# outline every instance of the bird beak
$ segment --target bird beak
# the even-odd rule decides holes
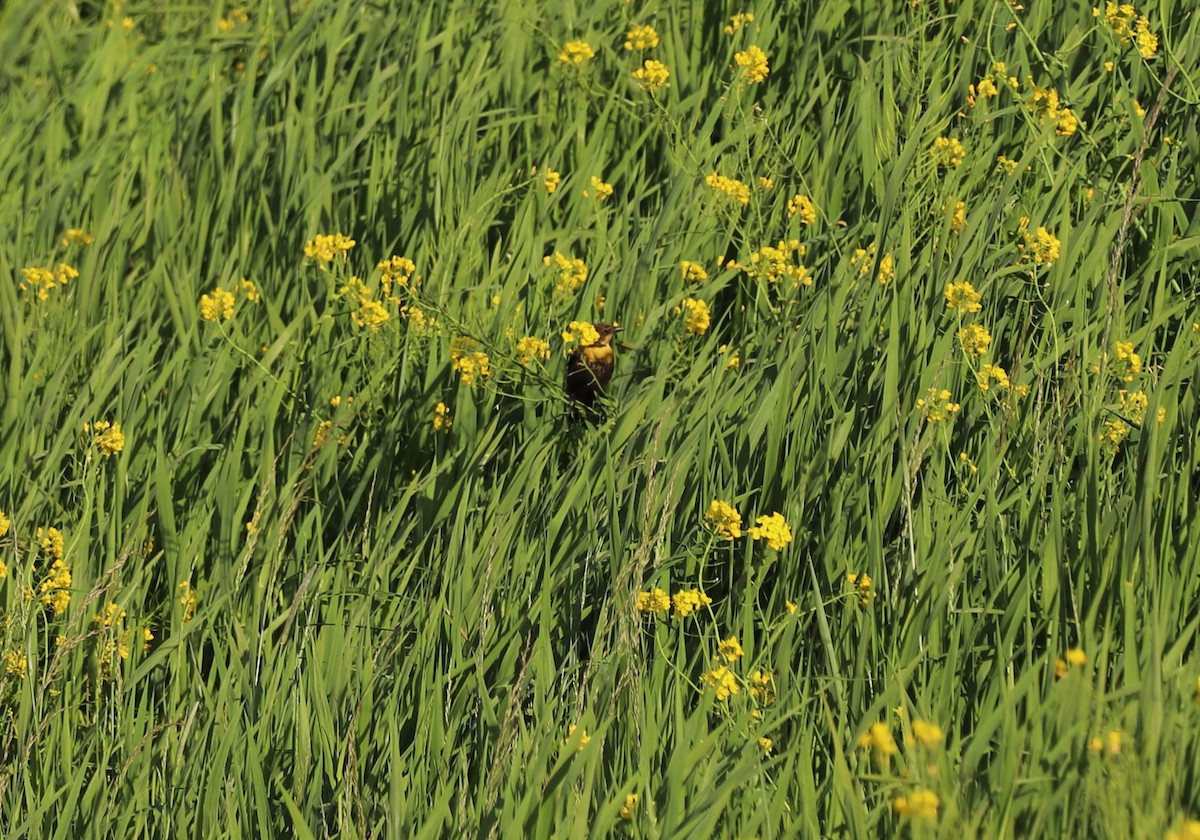
[[[613,328],[614,333],[622,331],[626,330],[624,329],[626,328],[622,326],[618,326]]]

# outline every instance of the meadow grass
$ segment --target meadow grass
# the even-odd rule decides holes
[[[0,323],[4,361],[0,434],[0,833],[5,837],[1200,837],[1200,666],[1194,656],[1200,619],[1200,414],[1196,393],[1200,41],[1194,9],[1172,0],[1137,7],[995,2],[595,3],[263,3],[245,5],[15,1],[0,7]],[[623,324],[605,422],[570,424],[561,381],[577,320]]]

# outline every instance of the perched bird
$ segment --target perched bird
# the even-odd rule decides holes
[[[613,372],[614,356],[611,344],[614,335],[625,328],[606,323],[595,323],[594,327],[599,337],[592,344],[578,348],[568,357],[565,381],[565,389],[573,404],[572,415],[575,419],[583,418],[596,419],[600,414],[597,401],[604,393]]]

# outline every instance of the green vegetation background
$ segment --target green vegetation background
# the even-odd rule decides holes
[[[13,525],[1,542],[4,677],[0,677],[0,834],[6,837],[1162,836],[1200,815],[1196,635],[1200,619],[1196,290],[1199,43],[1195,10],[1172,0],[1141,7],[1160,44],[1147,60],[1081,3],[935,2],[374,4],[264,2],[236,11],[203,5],[19,2],[0,6],[0,394],[0,506]],[[564,420],[559,333],[574,319],[624,323],[607,424],[570,429]],[[403,300],[439,318],[437,334],[414,330],[397,305],[378,332],[358,328],[339,284],[395,253],[414,259],[423,283]],[[712,538],[703,515],[714,498],[733,503],[746,519],[782,512],[795,538],[781,550]],[[718,264],[796,238],[814,283],[794,288]],[[49,564],[35,533],[60,529],[72,578],[69,607],[58,615],[38,598]],[[638,592],[702,588],[714,603],[682,622],[638,615]],[[200,319],[199,297],[247,277],[262,293],[220,324]],[[728,665],[744,690],[720,702],[701,680],[725,637],[738,636],[746,656]],[[490,357],[493,375],[467,388],[449,367],[450,340],[469,335]],[[41,301],[24,300],[21,269],[66,261],[80,276]],[[1035,85],[1056,91],[1080,125],[1064,137],[1031,106]],[[541,259],[557,251],[586,261],[587,284],[564,296]],[[1023,253],[1023,217],[1062,241],[1057,261],[1037,267]],[[324,270],[302,255],[307,240],[339,231],[358,245]],[[555,355],[526,373],[512,352],[513,335],[550,339]],[[954,335],[963,321],[985,324],[994,340],[984,360],[964,356]],[[101,420],[123,425],[124,452],[104,458],[81,428]],[[978,316],[947,311],[943,288],[965,278],[983,297]],[[677,310],[685,296],[708,302],[713,324],[703,336],[686,333]],[[732,58],[753,43],[769,56],[770,76],[749,85]],[[651,97],[630,76],[646,57],[669,67],[669,86]],[[936,423],[916,405],[932,388],[948,390],[962,410]],[[936,818],[905,817],[895,801],[923,789],[939,798]],[[850,260],[872,244],[895,260],[889,283]],[[704,184],[711,172],[745,181],[753,193],[744,207]],[[962,140],[963,164],[940,168],[928,152],[938,136]],[[888,724],[899,754],[857,747],[874,722]],[[1009,371],[1011,391],[975,387],[980,360]],[[662,39],[654,50],[625,51],[625,32],[648,22]],[[597,55],[576,67],[556,58],[566,40],[586,39]],[[793,194],[811,195],[819,218],[808,227],[785,211]],[[942,726],[942,743],[905,743],[916,718]],[[1129,423],[1120,390],[1147,394],[1145,420]],[[1131,342],[1144,367],[1126,380],[1115,342]],[[999,96],[967,101],[1000,61]],[[754,670],[772,675],[774,702],[747,690]],[[681,260],[704,264],[710,280],[684,283]],[[607,201],[583,195],[594,175],[615,186]],[[1056,662],[1073,648],[1088,660],[1056,677]],[[86,229],[94,244],[61,246],[66,228]],[[93,619],[112,602],[127,614],[110,625]],[[454,418],[448,433],[432,425],[439,401]],[[866,606],[846,575],[871,576]],[[723,29],[739,11],[756,17],[732,36]],[[553,195],[541,183],[547,168],[564,176]]]

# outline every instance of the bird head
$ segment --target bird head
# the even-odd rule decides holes
[[[609,346],[615,334],[623,330],[623,327],[607,323],[595,323],[593,325],[598,334],[598,339],[594,342],[592,346]]]

